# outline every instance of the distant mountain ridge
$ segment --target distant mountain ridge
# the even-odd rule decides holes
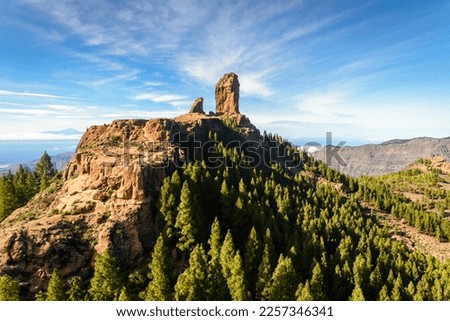
[[[75,152],[68,152],[54,155],[50,155],[54,168],[59,171],[62,171],[73,156]],[[0,164],[0,176],[9,173],[7,172],[15,173],[21,164],[28,169],[33,170],[35,166],[39,159],[36,159],[31,161],[22,163],[8,164]]]
[[[81,135],[84,133],[76,129],[72,128],[66,128],[68,129],[64,129],[55,131],[43,131],[43,133],[50,134],[68,135]]]
[[[409,164],[420,158],[439,156],[443,157],[446,161],[450,161],[450,137],[442,138],[419,137],[411,139],[394,139],[378,144],[370,144],[359,146],[346,146],[339,148],[337,154],[341,157],[346,165],[340,164],[336,158],[332,158],[329,166],[340,171],[345,174],[355,177],[365,175],[379,175],[399,171],[405,168]],[[333,150],[335,147],[329,146],[314,153],[315,158],[326,162],[327,158],[326,153]]]

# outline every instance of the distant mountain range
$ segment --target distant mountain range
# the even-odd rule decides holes
[[[68,128],[66,129],[55,131],[45,131],[42,133],[49,134],[66,135],[68,136],[73,135],[81,135],[84,133],[80,131],[72,128]]]
[[[378,144],[371,144],[353,147],[349,146],[345,146],[341,148],[330,146],[321,149],[313,154],[315,158],[326,162],[327,158],[327,151],[332,153],[341,157],[345,164],[339,164],[337,157],[332,157],[331,162],[327,164],[345,174],[355,177],[365,175],[379,175],[399,171],[403,169],[409,164],[420,158],[424,158],[436,156],[440,156],[450,162],[450,137],[440,139],[424,137],[410,139],[397,139],[391,140]]]
[[[63,153],[54,155],[50,155],[51,157],[54,168],[60,171],[64,169],[66,165],[74,155],[74,152],[67,152]],[[0,176],[9,173],[7,172],[15,173],[20,165],[21,164],[18,163],[14,164],[0,164]],[[29,170],[33,170],[35,166],[39,159],[36,159],[28,162],[22,163],[22,166],[29,169]]]

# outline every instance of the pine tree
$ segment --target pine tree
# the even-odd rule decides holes
[[[151,301],[164,301],[171,300],[171,294],[172,290],[170,284],[170,280],[169,275],[167,271],[169,264],[168,253],[168,249],[166,245],[165,237],[161,234],[158,238],[154,247],[152,255],[152,259],[149,265],[150,272],[149,274],[150,282],[148,285],[146,292],[146,300]]]
[[[14,176],[10,173],[1,177],[0,178],[0,222],[6,218],[6,217],[12,213],[12,211],[19,207],[18,200],[17,202],[16,192],[13,181]]]
[[[91,299],[95,301],[108,301],[117,300],[120,294],[122,287],[121,273],[115,259],[109,251],[106,251],[103,255],[97,254],[96,260],[94,274],[90,282],[89,294]]]
[[[400,301],[402,300],[403,292],[403,285],[402,281],[401,276],[399,273],[394,283],[394,287],[393,287],[391,295],[391,299],[394,301]]]
[[[201,244],[197,244],[194,248],[189,259],[189,267],[179,276],[175,286],[175,299],[178,301],[190,301],[207,300],[207,272],[207,259],[206,254]]]
[[[37,164],[36,163],[35,171],[34,171],[36,176],[37,176],[40,188],[40,191],[43,191],[49,186],[50,180],[56,173],[56,172],[53,167],[53,165],[51,161],[51,157],[46,153],[48,152],[44,152],[44,153]]]
[[[322,270],[320,263],[316,263],[313,269],[311,278],[310,283],[311,292],[314,296],[314,300],[326,300],[325,286],[324,282],[324,278]]]
[[[359,285],[362,288],[364,283],[365,284],[367,279],[369,279],[370,273],[370,267],[369,267],[366,259],[362,254],[358,254],[354,262],[353,267],[353,275],[354,283]]]
[[[313,301],[314,299],[314,297],[311,291],[309,280],[308,279],[305,283],[305,284],[300,283],[298,286],[296,293],[297,301]]]
[[[261,254],[260,241],[257,234],[255,227],[253,227],[250,232],[245,247],[245,253],[244,257],[246,277],[248,281],[249,288],[252,289],[255,287],[257,277],[258,265],[260,258]]]
[[[389,301],[391,300],[389,294],[388,289],[385,283],[382,288],[379,294],[378,299],[380,301]]]
[[[413,300],[415,293],[415,287],[413,282],[411,280],[408,284],[408,286],[405,291],[408,297],[408,300]]]
[[[266,243],[263,253],[261,262],[258,269],[258,277],[256,283],[256,300],[262,300],[267,299],[264,290],[269,282],[272,274],[272,267],[270,257],[271,257],[270,250],[270,246]]]
[[[232,228],[234,223],[232,217],[233,209],[233,205],[234,205],[230,189],[227,182],[228,173],[226,177],[225,175],[229,171],[224,171],[224,178],[221,185],[219,197],[219,204],[221,215],[222,215],[225,229],[228,230]]]
[[[148,278],[147,278],[149,271],[145,269],[138,269],[131,272],[128,276],[127,284],[126,285],[127,295],[131,301],[141,300],[145,300],[146,292],[146,287],[148,282]]]
[[[359,284],[357,283],[349,299],[351,301],[365,301],[365,298],[362,290]]]
[[[6,274],[2,276],[0,276],[0,301],[18,301],[20,300],[19,287],[18,283],[8,275]]]
[[[199,222],[200,210],[198,205],[195,199],[195,196],[191,193],[188,181],[184,181],[180,196],[181,200],[178,209],[178,214],[176,218],[175,227],[179,232],[179,236],[177,246],[180,250],[185,251],[192,249],[196,241],[197,236],[199,232]]]
[[[342,269],[338,263],[335,268],[335,272],[334,274],[332,291],[335,298],[339,300],[346,300],[350,296],[353,289],[353,284],[352,273],[347,260],[343,264]]]
[[[208,254],[209,258],[208,267],[208,300],[214,300],[223,301],[230,300],[230,292],[228,288],[223,285],[226,284],[226,280],[223,275],[222,268],[220,260],[220,253],[222,245],[221,240],[221,233],[219,221],[216,216],[211,228],[211,233],[210,237],[208,241],[209,249]]]
[[[236,244],[242,244],[245,240],[244,235],[244,231],[246,231],[245,227],[248,220],[247,219],[248,217],[246,207],[242,198],[238,197],[231,212],[232,224],[232,232],[233,236],[236,241]]]
[[[42,290],[41,290],[35,294],[35,301],[46,301],[47,299],[46,294],[47,293]]]
[[[158,208],[160,212],[166,223],[166,233],[168,238],[170,239],[175,236],[174,233],[174,227],[176,219],[177,213],[177,202],[180,197],[181,183],[181,179],[179,175],[178,171],[174,171],[171,177],[167,177],[165,178],[162,186],[158,203]]]
[[[220,262],[222,269],[222,273],[227,283],[232,300],[242,300],[246,299],[246,289],[243,265],[242,260],[240,253],[235,250],[233,241],[232,236],[230,231],[228,231],[223,242],[220,253]]]
[[[128,293],[127,289],[124,285],[121,289],[119,296],[117,300],[118,301],[130,301],[130,297]]]
[[[33,192],[33,186],[29,186],[28,183],[28,176],[31,174],[26,170],[24,169],[22,165],[19,165],[19,166],[15,175],[14,176],[13,182],[16,196],[17,204],[19,207],[25,205],[26,203],[31,197],[34,193]]]
[[[231,270],[233,266],[234,262],[234,258],[236,253],[233,242],[232,236],[230,231],[228,231],[226,235],[223,243],[221,248],[220,257],[220,261],[222,268],[223,274],[226,280],[228,280],[231,276]]]
[[[232,265],[230,268],[230,277],[226,279],[228,287],[230,292],[231,298],[234,301],[241,301],[247,299],[247,292],[245,282],[245,278],[243,265],[241,256],[238,250],[234,257]]]
[[[267,295],[267,299],[271,301],[286,301],[293,300],[294,295],[296,290],[296,282],[297,276],[290,257],[284,257],[281,254],[277,266],[275,269],[270,281],[267,285],[264,291]]]
[[[377,295],[381,289],[383,282],[381,274],[378,266],[377,265],[373,271],[372,271],[370,275],[369,280],[370,287],[369,287],[371,295],[371,299],[376,299]]]
[[[217,217],[215,217],[214,221],[211,227],[211,232],[210,237],[208,240],[209,249],[208,254],[211,259],[211,261],[219,260],[220,258],[220,253],[222,245],[221,242],[221,230],[219,221]]]
[[[66,294],[64,290],[64,286],[62,281],[57,271],[55,269],[52,273],[51,277],[48,284],[46,298],[47,301],[62,301],[66,300]]]
[[[83,301],[85,298],[86,294],[83,285],[82,280],[80,276],[74,276],[69,279],[68,283],[67,298],[70,301]]]
[[[444,300],[443,286],[440,280],[438,279],[436,279],[434,283],[431,291],[432,295],[432,299],[435,301],[440,301]]]

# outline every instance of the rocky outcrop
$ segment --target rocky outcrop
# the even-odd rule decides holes
[[[356,177],[363,175],[380,175],[405,169],[411,163],[418,159],[439,156],[443,157],[446,161],[450,161],[450,137],[439,139],[424,137],[406,140],[393,140],[379,144],[371,144],[353,147],[347,146],[337,149],[331,146],[321,149],[313,154],[314,158],[327,162],[327,152],[329,156],[337,154],[344,161],[339,164],[338,157],[331,157],[329,165],[345,174]]]
[[[81,138],[74,155],[57,181],[53,182],[51,187],[38,195],[24,207],[18,209],[0,224],[0,274],[7,273],[17,279],[24,289],[24,293],[33,294],[44,288],[53,270],[57,269],[63,278],[75,275],[87,275],[91,273],[96,253],[102,253],[106,250],[111,251],[123,269],[133,269],[147,262],[153,244],[161,229],[156,213],[156,203],[163,180],[176,167],[202,156],[202,151],[189,153],[193,146],[203,146],[213,132],[223,142],[262,141],[260,133],[247,117],[238,113],[239,85],[236,74],[228,74],[220,81],[216,90],[220,113],[206,116],[203,111],[203,98],[197,98],[189,113],[172,119],[128,120],[117,120],[108,125],[90,127]]]
[[[203,105],[203,99],[202,97],[198,97],[194,102],[189,112],[190,113],[197,113],[204,114]]]
[[[228,73],[221,78],[216,85],[215,89],[216,111],[217,114],[239,114],[239,86],[238,76],[234,73]]]
[[[200,113],[190,113],[171,119],[129,120],[117,120],[107,125],[90,127],[81,138],[74,156],[67,165],[59,180],[54,182],[48,190],[38,195],[25,206],[12,213],[7,219],[0,223],[0,274],[7,273],[20,281],[25,293],[36,293],[44,287],[53,270],[57,269],[63,278],[75,275],[90,275],[96,254],[110,249],[123,269],[133,269],[146,263],[155,240],[161,229],[156,213],[156,203],[163,180],[174,168],[197,156],[187,152],[193,139],[201,144],[207,140],[210,133],[217,133],[222,142],[255,140],[261,141],[260,133],[245,116],[240,114],[208,116]]]

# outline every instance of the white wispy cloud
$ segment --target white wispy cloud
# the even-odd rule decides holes
[[[146,81],[145,83],[144,81],[144,86],[151,87],[159,87],[165,85],[165,83],[164,82],[156,81]]]
[[[46,105],[41,105],[51,110],[55,110],[57,111],[74,113],[75,112],[80,113],[86,110],[84,109],[86,108],[79,106],[68,105],[62,104],[44,104]]]
[[[342,20],[347,16],[341,13],[320,19],[313,17],[298,20],[295,25],[286,26],[293,21],[282,17],[303,5],[301,1],[287,1],[282,4],[274,2],[253,3],[228,1],[219,4],[211,1],[169,1],[149,3],[143,0],[120,3],[115,3],[103,0],[76,2],[49,0],[44,3],[34,0],[23,0],[27,4],[31,5],[52,18],[54,22],[64,27],[66,33],[80,38],[86,46],[95,47],[100,54],[96,55],[81,53],[79,57],[98,65],[102,68],[119,69],[123,67],[111,57],[118,56],[135,57],[143,61],[151,55],[153,63],[160,61],[168,64],[180,74],[196,80],[203,84],[212,85],[226,72],[235,71],[240,75],[242,95],[267,97],[274,93],[271,83],[272,78],[283,70],[294,67],[300,59],[298,55],[289,56],[288,52],[292,50],[290,43]],[[84,80],[78,83],[95,87],[119,80],[134,80],[134,78],[109,77],[105,79]],[[108,11],[108,15],[101,14]]]
[[[132,99],[137,101],[148,100],[157,103],[166,103],[171,105],[175,107],[188,106],[190,101],[189,101],[187,96],[174,94],[152,93],[146,92],[148,93],[144,93],[136,94],[136,95],[132,97]]]
[[[0,96],[11,96],[32,97],[40,98],[57,99],[64,99],[75,100],[79,100],[79,98],[73,97],[61,96],[43,93],[22,92],[11,91],[5,90],[0,90]]]
[[[0,108],[0,113],[5,114],[19,115],[36,116],[45,116],[58,115],[58,112],[45,109],[18,109]]]
[[[136,69],[129,71],[125,73],[119,73],[111,75],[111,76],[93,79],[89,79],[77,80],[73,81],[74,83],[91,88],[98,88],[112,83],[124,81],[136,80],[141,72],[140,70]]]
[[[4,101],[0,101],[0,112],[3,116],[3,119],[7,119],[11,121],[18,120],[26,118],[30,119],[34,119],[38,122],[44,121],[45,124],[50,123],[55,119],[72,120],[76,118],[81,119],[91,119],[95,118],[95,113],[97,112],[98,106],[79,104],[64,104],[63,101],[49,104],[39,102],[39,99],[33,98],[33,99],[24,101],[20,103]],[[5,122],[1,124],[4,127],[8,124]]]
[[[100,68],[105,70],[112,71],[122,71],[127,68],[121,63],[114,59],[112,59],[103,55],[99,54],[88,53],[78,52],[72,52],[71,50],[71,54],[75,57],[79,58],[94,64]]]

